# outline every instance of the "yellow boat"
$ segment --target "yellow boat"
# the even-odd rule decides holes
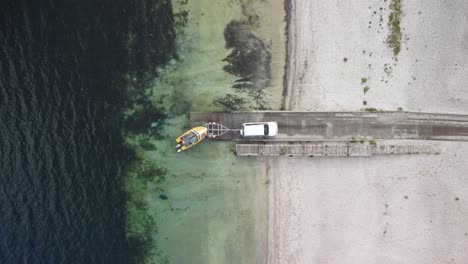
[[[201,127],[195,127],[186,132],[176,139],[177,146],[176,147],[178,152],[184,151],[189,148],[197,144],[205,138],[209,130],[205,127],[199,126]]]

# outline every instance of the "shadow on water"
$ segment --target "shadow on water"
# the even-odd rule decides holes
[[[150,0],[146,1],[106,0],[99,1],[9,1],[0,8],[0,58],[0,129],[2,140],[0,151],[1,162],[0,169],[0,205],[2,226],[0,230],[0,263],[122,263],[139,262],[148,249],[146,241],[126,237],[125,209],[127,198],[123,190],[123,172],[134,157],[132,151],[126,148],[122,138],[122,130],[140,132],[147,124],[147,115],[165,117],[155,109],[147,107],[124,121],[122,112],[130,101],[139,100],[146,105],[142,87],[147,86],[155,66],[165,64],[174,53],[174,36],[171,1]]]

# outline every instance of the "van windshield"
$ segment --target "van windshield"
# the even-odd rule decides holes
[[[266,137],[269,133],[269,129],[267,124],[265,124],[264,127],[264,134]]]

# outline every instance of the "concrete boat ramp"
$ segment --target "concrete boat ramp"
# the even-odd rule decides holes
[[[405,112],[400,111],[394,112],[302,112],[279,111],[259,111],[255,112],[206,113],[193,111],[190,115],[191,125],[196,126],[214,122],[229,129],[225,133],[210,140],[226,140],[240,142],[236,147],[236,155],[253,156],[364,156],[383,154],[439,153],[435,149],[418,145],[395,147],[395,145],[380,145],[379,140],[432,140],[455,141],[468,141],[468,115],[423,113]],[[271,138],[242,138],[237,130],[241,128],[243,122],[277,121],[279,129],[278,136]]]

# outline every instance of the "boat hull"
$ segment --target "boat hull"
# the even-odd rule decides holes
[[[209,130],[205,127],[201,126],[199,127],[195,127],[187,131],[176,139],[177,147],[176,145],[177,152],[179,152],[184,151],[194,146],[203,140],[206,136]]]

